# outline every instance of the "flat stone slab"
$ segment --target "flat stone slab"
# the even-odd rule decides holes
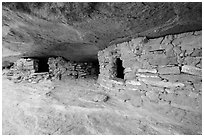
[[[131,72],[133,70],[129,67],[124,69],[124,73]]]
[[[87,101],[100,102],[105,102],[110,98],[108,96],[102,93],[97,93],[91,92],[82,97],[82,99],[83,99]]]
[[[147,78],[145,77],[150,78],[159,78],[157,74],[147,73],[137,73],[136,76],[138,77],[142,77]]]
[[[128,80],[128,82],[127,80],[125,84],[135,85],[136,86],[140,86],[141,84],[141,82],[134,80]]]
[[[185,85],[183,83],[175,82],[174,83],[172,82],[156,81],[145,78],[139,78],[139,81],[141,81],[148,85],[152,85],[162,87],[167,87],[171,88],[176,87],[184,87]]]
[[[106,102],[107,101],[109,97],[106,95],[101,94],[98,94],[94,95],[94,96],[92,100],[95,102]]]
[[[182,66],[182,68],[181,72],[182,72],[194,75],[201,76],[202,76],[202,69],[199,69],[199,68],[187,65],[186,65]]]
[[[38,75],[45,75],[50,73],[46,72],[42,72],[40,73],[31,73],[31,76]]]
[[[157,70],[155,69],[138,69],[137,72],[146,73],[146,72],[153,73],[157,73]]]
[[[180,70],[178,66],[174,66],[176,67],[159,67],[158,69],[158,73],[161,74],[179,74],[180,72]]]

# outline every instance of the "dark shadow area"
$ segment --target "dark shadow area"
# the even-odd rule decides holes
[[[119,58],[117,58],[116,60],[116,64],[117,70],[116,68],[117,73],[116,71],[116,77],[119,78],[124,79],[124,67],[122,65],[122,60]]]
[[[38,60],[38,72],[37,70],[38,74],[40,72],[49,72],[48,58],[37,58]]]
[[[9,69],[15,64],[13,62],[5,61],[3,61],[2,64],[2,69]]]
[[[94,72],[96,76],[98,76],[100,72],[99,66],[99,62],[97,61],[93,61],[95,62],[91,62],[93,63],[93,67],[95,68],[95,72]]]

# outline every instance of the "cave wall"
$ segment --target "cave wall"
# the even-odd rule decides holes
[[[142,37],[137,38],[130,41],[111,46],[99,52],[98,56],[100,68],[100,72],[98,82],[102,87],[107,88],[122,100],[125,102],[127,101],[138,107],[142,106],[152,110],[152,113],[156,112],[167,117],[180,124],[191,126],[192,129],[201,131],[202,119],[202,31],[195,31],[197,32],[192,32],[175,35],[169,35],[162,37],[153,39],[149,39]],[[116,59],[121,58],[124,69],[124,79],[119,79],[115,76],[117,71]]]

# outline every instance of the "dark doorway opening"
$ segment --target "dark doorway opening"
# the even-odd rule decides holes
[[[119,58],[117,58],[116,61],[116,66],[117,70],[116,68],[117,73],[116,71],[116,77],[119,78],[124,79],[124,67],[122,65],[122,60]]]
[[[95,75],[98,76],[100,72],[99,67],[99,62],[97,61],[95,61],[91,63],[93,63],[93,64]]]
[[[49,72],[48,58],[38,58],[38,71],[36,72]]]

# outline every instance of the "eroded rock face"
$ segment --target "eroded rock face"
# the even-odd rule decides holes
[[[82,61],[96,60],[98,51],[112,44],[119,43],[138,36],[157,37],[169,34],[198,30],[202,29],[202,3],[3,3],[3,17],[2,15],[3,23],[3,60],[7,59],[12,60],[12,57],[27,56],[33,56],[37,57],[42,56],[61,56],[69,60]]]

